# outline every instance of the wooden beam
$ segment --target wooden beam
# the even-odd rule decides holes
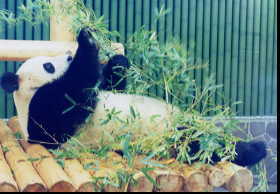
[[[76,42],[72,42],[52,41],[39,41],[17,40],[0,40],[0,61],[24,61],[32,57],[41,56],[55,56],[63,54],[70,50],[73,54],[75,53],[78,46]],[[118,54],[124,54],[124,48],[122,44],[118,43],[114,43],[113,42],[112,47],[116,52]]]
[[[63,54],[70,50],[74,53],[77,48],[77,44],[75,42],[71,42],[39,41],[31,41],[23,40],[25,41],[17,40],[0,40],[0,60],[7,61],[24,61],[32,57],[39,56],[55,56]]]

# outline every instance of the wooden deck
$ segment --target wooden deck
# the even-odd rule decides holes
[[[228,162],[221,163],[216,166],[203,165],[191,166],[176,163],[174,159],[166,161],[156,161],[159,163],[168,166],[168,168],[158,168],[150,171],[146,175],[140,170],[146,167],[136,160],[136,168],[130,169],[122,157],[115,153],[110,153],[106,159],[101,159],[91,153],[82,154],[80,158],[71,159],[67,158],[57,160],[53,154],[40,145],[33,144],[29,144],[23,140],[17,141],[14,134],[20,130],[19,124],[16,117],[15,117],[6,122],[0,119],[0,192],[8,191],[33,192],[53,191],[73,192],[77,191],[86,192],[101,190],[106,192],[115,191],[128,191],[132,192],[139,191],[175,192],[182,191],[188,192],[199,191],[212,191],[216,188],[223,187],[230,191],[250,191],[253,184],[253,177],[251,172],[245,168],[240,167]],[[96,180],[103,181],[107,178],[114,177],[118,171],[124,169],[131,172],[137,183],[123,184],[120,188],[109,184],[100,189],[100,184]]]

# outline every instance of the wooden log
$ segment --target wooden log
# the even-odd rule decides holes
[[[40,41],[18,40],[0,40],[0,60],[5,61],[24,61],[30,58],[40,56],[53,56],[64,55],[67,51],[71,51],[74,55],[79,44],[75,42],[50,41]],[[112,47],[116,52],[118,54],[124,54],[124,48],[122,44],[118,43],[114,43],[113,42]]]
[[[224,185],[226,180],[224,179],[226,178],[224,172],[220,169],[214,166],[210,165],[204,165],[199,169],[203,171],[208,178],[208,181],[211,186],[216,187],[220,187]]]
[[[123,158],[114,152],[110,152],[107,154],[107,158],[103,159],[98,159],[95,155],[91,154],[83,154],[83,155],[80,159],[81,162],[86,168],[93,177],[98,178],[105,178],[103,177],[111,178],[115,177],[118,170],[122,170],[125,169],[129,171],[129,170],[128,166],[127,168],[123,159]],[[136,182],[136,184],[131,183],[127,185],[120,185],[120,187],[118,187],[108,184],[110,185],[105,185],[103,189],[106,192],[122,192],[126,191],[133,192],[152,192],[153,190],[153,185],[147,178],[143,173],[135,169],[130,169],[133,174],[134,171],[134,179]],[[99,191],[100,189],[97,184],[96,186]],[[93,166],[90,168],[91,164]]]
[[[96,159],[98,158],[94,155],[89,153],[84,153],[80,159],[79,159],[82,164],[84,167],[90,174],[92,176],[95,178],[111,178],[115,176],[116,174],[116,170],[122,168],[122,165],[120,164],[116,164],[108,166],[104,160]],[[102,188],[99,186],[103,184],[99,182],[103,180],[101,180],[95,184],[95,190],[99,190],[98,191],[102,190],[106,192],[119,192],[124,191],[124,188],[122,188],[116,187],[110,184],[107,184],[101,187],[104,187]],[[112,161],[114,160],[113,158]]]
[[[155,170],[154,172],[156,176],[156,181],[158,188],[156,188],[156,191],[159,192],[180,192],[184,191],[184,186],[185,180],[183,176],[171,170]]]
[[[7,126],[6,123],[0,120],[0,141],[2,145],[2,149],[3,147],[5,149],[5,153],[4,153],[6,160],[14,174],[14,176],[20,191],[25,192],[42,192],[46,191],[46,188],[44,183],[36,171],[33,167],[27,155],[22,149],[18,143],[13,136],[11,132]]]
[[[181,191],[190,192],[198,192],[213,191],[213,186],[209,185],[207,176],[199,168],[194,165],[193,166],[189,166],[184,164],[181,164],[174,159],[170,159],[170,160],[159,161],[157,162],[166,166],[164,169],[158,169],[154,171],[156,173],[157,187],[158,185],[157,191],[162,192],[183,192]],[[154,163],[156,162],[155,160]]]
[[[0,60],[9,61],[24,61],[30,58],[38,56],[51,56],[64,55],[69,49],[74,54],[77,48],[77,44],[74,42],[70,42],[48,41],[39,41],[19,40],[0,40]]]
[[[167,167],[165,168],[160,168],[158,167],[154,170],[149,173],[150,177],[154,179],[156,183],[156,186],[151,183],[153,186],[155,191],[160,192],[180,192],[184,190],[184,186],[185,180],[179,170],[176,170],[178,164],[175,159],[166,160],[158,161],[152,159],[152,160],[149,161],[152,163],[162,165]],[[135,160],[134,163],[134,167],[139,170],[142,168],[149,167],[141,162],[146,157],[142,156],[138,156]]]
[[[128,192],[152,192],[154,188],[154,186],[152,182],[148,180],[146,176],[141,172],[139,172],[135,174],[134,177],[133,177],[136,182],[135,184],[131,183],[129,184],[128,188]],[[150,174],[149,176],[152,176],[150,177],[155,178],[155,176]]]
[[[10,168],[7,163],[5,159],[4,154],[2,151],[1,144],[0,146],[0,192],[17,192],[18,190],[17,184],[16,183],[14,179],[11,171]]]
[[[185,179],[184,191],[187,192],[208,192],[213,190],[213,188],[212,186],[208,184],[208,177],[200,170],[194,167],[189,166],[187,165],[183,165],[183,168],[181,168],[180,172],[182,172]]]
[[[224,173],[226,178],[225,177],[225,181],[226,179],[224,187],[231,192],[249,192],[251,189],[253,185],[253,176],[251,171],[245,168],[229,162],[221,162],[217,164],[217,167],[221,169]]]
[[[152,192],[154,188],[154,186],[152,182],[136,167],[138,165],[134,165],[133,169],[129,169],[134,173],[133,179],[134,177],[135,183],[130,183],[129,184],[125,190],[129,192]],[[128,169],[130,168],[125,165],[127,164],[121,156],[115,152],[109,152],[107,155],[107,160],[102,162],[105,163],[108,167],[113,165],[115,170],[120,169]],[[153,172],[148,172],[148,175],[155,180],[156,180],[156,174]],[[136,158],[135,162],[140,160],[139,159],[139,158]]]
[[[64,162],[64,170],[70,178],[77,189],[78,192],[93,192],[94,190],[94,186],[92,182],[92,178],[90,174],[86,171],[77,159],[65,159]]]
[[[38,172],[41,177],[45,182],[50,192],[73,192],[77,189],[73,186],[72,182],[63,170],[61,166],[59,166],[52,156],[52,154],[47,151],[43,146],[37,144],[33,144],[24,148],[25,150],[28,154],[30,156],[34,159],[33,164],[33,165]]]
[[[185,180],[182,174],[178,168],[180,166],[176,161],[175,159],[163,160],[159,161],[152,159],[148,162],[161,165],[167,167],[163,168],[157,167],[156,169],[150,172],[149,173],[150,177],[155,180],[156,184],[156,185],[151,184],[153,185],[155,191],[160,192],[180,192],[184,191],[184,188]],[[133,165],[134,167],[135,168],[139,170],[146,167],[150,167],[142,162],[145,157],[146,156],[137,156],[135,160]]]
[[[61,166],[59,166],[52,156],[52,154],[42,146],[37,144],[30,144],[26,142],[22,139],[20,142],[22,146],[28,155],[31,157],[33,166],[37,171],[40,176],[44,181],[46,184],[50,192],[74,192],[76,189],[69,178],[63,170]],[[21,131],[20,126],[17,119],[14,117],[8,121],[8,125],[11,129],[13,132],[17,132]]]

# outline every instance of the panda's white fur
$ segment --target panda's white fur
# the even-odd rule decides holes
[[[95,113],[89,118],[88,122],[80,127],[79,131],[81,134],[76,138],[84,144],[99,145],[101,142],[106,143],[112,143],[114,138],[117,136],[131,133],[133,138],[140,138],[152,133],[156,133],[160,131],[171,129],[171,123],[174,114],[178,114],[179,109],[164,102],[164,101],[144,96],[132,95],[102,91],[97,98],[99,100],[95,109]],[[103,123],[109,117],[107,116],[113,112],[111,111],[117,112],[109,122]],[[125,122],[129,119],[130,123]],[[133,116],[132,110],[135,115]]]
[[[29,105],[33,96],[36,94],[37,89],[48,83],[50,83],[57,79],[66,72],[69,67],[70,63],[67,59],[70,55],[63,55],[59,56],[51,57],[42,56],[36,57],[29,59],[22,64],[16,73],[19,77],[19,89],[14,92],[13,95],[16,108],[18,115],[19,122],[21,126],[23,134],[25,139],[28,139],[29,136],[27,130],[27,126],[29,111]],[[48,62],[51,62],[55,67],[56,71],[52,74],[47,73],[42,65]]]

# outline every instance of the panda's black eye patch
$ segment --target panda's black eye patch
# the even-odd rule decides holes
[[[68,56],[67,59],[67,60],[69,63],[72,62],[73,58],[72,56]]]
[[[47,63],[43,64],[43,66],[46,72],[51,73],[49,74],[53,74],[55,72],[55,68],[52,63]]]

